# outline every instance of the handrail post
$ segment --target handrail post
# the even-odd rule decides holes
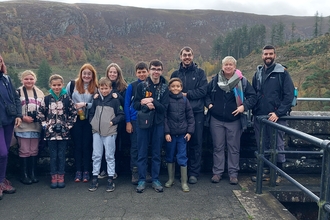
[[[264,132],[265,126],[263,122],[262,124],[262,119],[257,117],[257,121],[258,119],[260,122],[260,127],[259,142],[257,159],[258,163],[257,162],[257,166],[256,185],[256,194],[262,194],[262,180],[264,161],[263,162],[264,148]]]
[[[329,219],[329,214],[325,207],[330,201],[330,141],[328,140],[324,140],[321,145],[323,150],[324,150],[322,162],[321,184],[320,187],[320,196],[319,205],[318,203],[319,209],[318,220]]]
[[[277,141],[278,129],[270,127],[272,136],[271,139],[271,148],[270,152],[271,152],[270,162],[276,166],[277,166]],[[274,169],[270,169],[270,185],[271,187],[275,187],[276,185],[276,170]]]

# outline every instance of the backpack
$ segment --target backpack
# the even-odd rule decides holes
[[[75,85],[75,80],[71,80],[70,83],[71,81],[70,86],[70,98],[72,98],[72,95],[74,91]]]

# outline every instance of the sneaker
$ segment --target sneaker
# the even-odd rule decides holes
[[[147,171],[146,178],[146,182],[148,183],[152,183],[152,177],[150,173],[148,172]]]
[[[75,175],[75,177],[74,181],[76,182],[80,182],[82,179],[82,172],[81,171],[77,171]]]
[[[108,177],[108,176],[107,172],[103,170],[98,176],[99,179],[104,179],[102,178]]]
[[[146,185],[146,182],[144,181],[140,181],[139,180],[138,185],[136,188],[136,192],[139,193],[143,193],[145,189]]]
[[[158,180],[156,180],[152,182],[152,189],[153,187],[155,191],[158,192],[163,192],[163,188],[161,184]]]
[[[188,182],[191,184],[196,184],[198,180],[197,179],[195,176],[190,176]]]
[[[230,177],[230,184],[233,185],[237,185],[238,184],[238,180],[237,177]]]
[[[137,185],[138,183],[139,176],[137,170],[138,169],[134,170],[134,168],[133,168],[131,181],[133,185]]]
[[[214,183],[219,183],[221,179],[221,176],[217,175],[213,175],[211,179],[211,182]]]
[[[90,176],[88,171],[85,171],[83,174],[83,182],[85,183],[89,181],[90,180]]]
[[[93,178],[90,186],[88,189],[90,192],[93,192],[97,190],[98,186],[98,179],[97,178]]]
[[[8,180],[8,182],[4,180],[4,182],[0,183],[0,189],[2,192],[3,193],[11,194],[16,192],[16,189],[12,186],[8,184],[10,183]]]
[[[116,171],[113,177],[114,180],[118,178],[118,173],[117,175]]]
[[[115,185],[112,179],[108,179],[108,183],[106,191],[109,192],[113,192],[115,189]]]

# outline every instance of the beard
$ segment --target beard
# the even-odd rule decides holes
[[[264,63],[267,67],[271,66],[274,62],[274,59],[272,58],[266,58],[268,59],[264,59]],[[269,60],[270,60],[270,61],[269,62]]]

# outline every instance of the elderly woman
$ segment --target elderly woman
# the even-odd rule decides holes
[[[255,105],[257,98],[254,89],[240,71],[236,69],[236,65],[237,61],[232,56],[227,56],[222,61],[222,70],[211,81],[208,85],[207,94],[205,99],[205,103],[211,116],[210,121],[210,130],[212,137],[214,150],[213,155],[213,169],[212,167],[213,176],[210,180],[214,183],[219,183],[222,177],[225,165],[225,146],[227,146],[228,160],[228,174],[230,178],[230,184],[234,185],[238,184],[239,157],[240,149],[240,138],[243,131],[243,126],[240,119],[245,116],[241,113],[250,109]]]

